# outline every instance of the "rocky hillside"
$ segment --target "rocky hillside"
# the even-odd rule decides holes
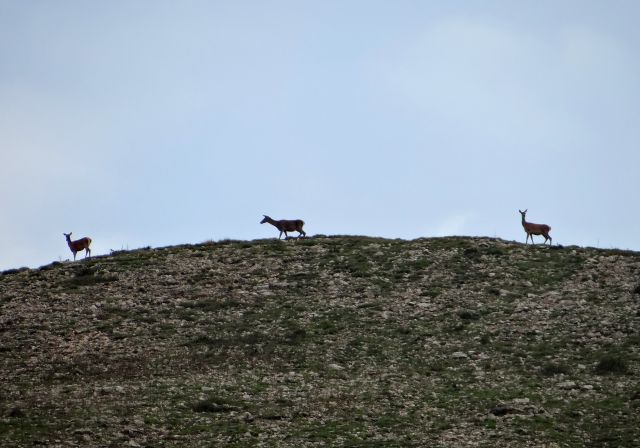
[[[535,247],[489,238],[440,238],[409,241],[354,237],[317,237],[294,241],[233,241],[121,252],[72,263],[56,263],[33,270],[6,271],[0,278],[0,446],[229,447],[278,446],[420,447],[429,446],[607,447],[640,446],[640,253],[591,249]]]

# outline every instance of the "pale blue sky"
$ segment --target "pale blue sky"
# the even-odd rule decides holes
[[[636,195],[640,188],[640,31],[640,2],[632,1],[241,1],[0,1],[0,188],[4,199],[0,235],[0,269],[45,264],[70,257],[62,232],[92,237],[94,256],[118,249],[203,242],[207,240],[278,237],[274,227],[258,224],[262,216],[305,219],[308,234],[353,234],[405,238],[451,235],[481,235],[525,242],[518,209],[529,208],[529,221],[551,224],[554,243],[640,249]]]

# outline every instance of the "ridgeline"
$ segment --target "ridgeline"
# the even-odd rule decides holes
[[[497,239],[457,237],[406,241],[363,237],[316,237],[286,242],[274,240],[232,241],[118,252],[75,262],[55,263],[40,268],[5,271],[0,277],[0,446],[251,447],[255,446],[442,447],[624,447],[640,446],[640,252],[526,245]]]

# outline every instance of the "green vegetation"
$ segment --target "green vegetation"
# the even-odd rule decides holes
[[[104,275],[87,265],[81,265],[75,272],[72,278],[64,281],[62,285],[72,289],[76,289],[79,287],[89,287],[95,285],[117,281],[117,277],[112,275]]]
[[[622,356],[618,355],[612,355],[608,354],[601,357],[597,364],[595,368],[596,373],[603,375],[608,374],[622,374],[627,373],[628,368],[627,366],[627,362]]]

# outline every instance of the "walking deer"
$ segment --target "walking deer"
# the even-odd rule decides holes
[[[525,218],[527,211],[527,209],[524,211],[519,210],[522,217],[522,226],[527,234],[526,243],[527,244],[530,237],[533,245],[534,243],[533,239],[533,235],[540,235],[544,236],[545,240],[543,244],[546,244],[547,240],[549,240],[549,244],[552,245],[552,239],[549,233],[551,229],[550,225],[542,224],[538,224],[527,222]]]
[[[267,215],[263,215],[264,219],[259,224],[269,223],[276,227],[280,231],[279,238],[280,240],[283,232],[285,235],[285,239],[288,239],[288,235],[287,232],[291,232],[296,231],[299,233],[298,237],[305,237],[307,233],[303,231],[304,221],[300,219],[292,220],[274,220]]]
[[[76,253],[82,250],[85,250],[85,258],[91,254],[90,245],[92,241],[90,237],[85,237],[78,240],[72,241],[71,238],[72,232],[68,233],[69,234],[63,233],[66,238],[69,247],[72,252],[74,257],[74,262],[76,259]]]

